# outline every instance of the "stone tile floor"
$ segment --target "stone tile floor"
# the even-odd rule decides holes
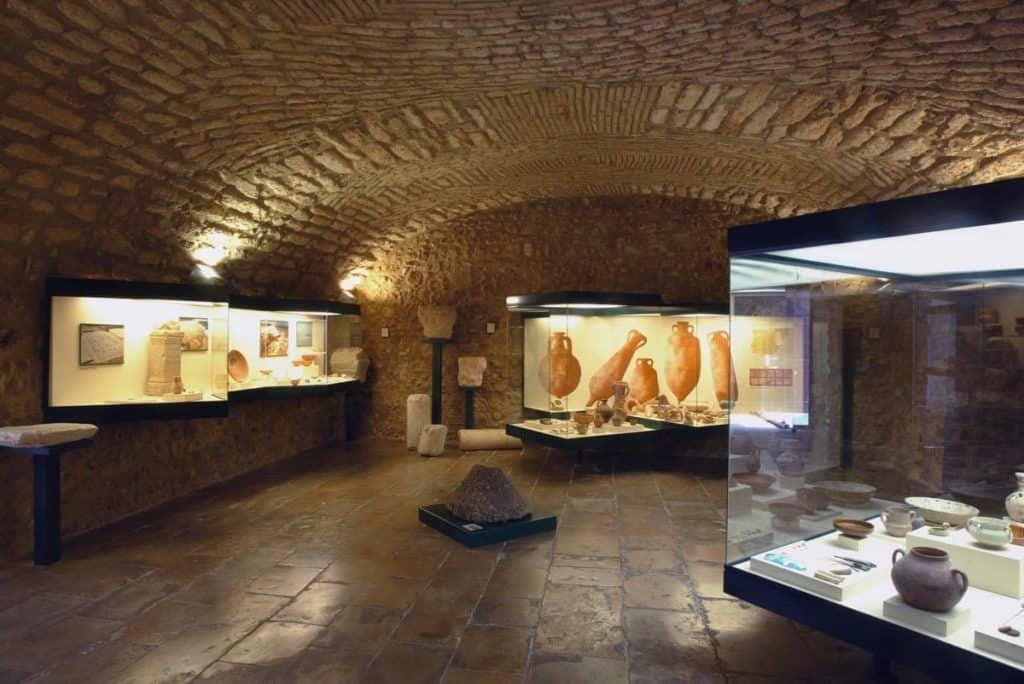
[[[37,570],[25,562],[0,565],[0,682],[436,682],[455,683],[558,682],[871,682],[872,659],[864,652],[723,595],[721,588],[724,524],[724,481],[673,470],[618,466],[608,457],[576,466],[571,456],[548,451],[449,453],[424,460],[392,442],[366,441],[316,452],[75,541],[55,567]],[[478,461],[502,467],[538,510],[560,513],[558,532],[471,552],[416,521],[418,505],[440,501]],[[900,670],[900,682],[929,681],[917,674]]]

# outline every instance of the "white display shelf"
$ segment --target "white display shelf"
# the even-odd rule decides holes
[[[606,423],[600,428],[591,428],[586,434],[578,434],[570,421],[563,421],[553,420],[551,424],[544,424],[532,420],[514,424],[518,427],[540,433],[554,436],[565,439],[575,439],[649,432],[654,429],[639,425],[633,425],[626,423],[617,427]]]
[[[292,384],[291,380],[273,378],[266,380],[259,379],[243,383],[238,383],[232,380],[229,390],[233,393],[268,388],[299,388],[318,387],[322,386],[327,387],[351,382],[356,378],[348,377],[320,377],[304,379],[297,384]]]
[[[952,530],[947,537],[931,535],[926,527],[911,531],[907,536],[907,549],[922,546],[934,547],[946,551],[949,555],[952,565],[967,574],[971,586],[1013,598],[1024,598],[1024,547],[1011,545],[1003,549],[993,549],[984,547],[976,543],[965,529]]]
[[[132,404],[136,405],[147,404],[174,404],[204,402],[220,402],[225,401],[225,397],[207,393],[196,392],[180,395],[142,396],[109,399],[104,401],[103,404],[112,405],[127,405]]]
[[[1024,681],[1024,635],[1014,638],[999,634],[998,627],[1022,608],[1019,600],[985,590],[972,585],[957,607],[970,613],[970,619],[945,636],[939,636],[927,625],[920,624],[920,620],[907,620],[902,616],[894,617],[885,613],[885,602],[896,594],[890,578],[892,551],[904,547],[903,541],[877,531],[882,529],[881,521],[876,518],[869,521],[876,526],[876,532],[868,538],[872,545],[863,552],[838,551],[843,555],[855,555],[877,563],[878,580],[840,599],[830,597],[814,589],[815,585],[793,575],[769,574],[758,569],[768,563],[760,563],[755,567],[755,557],[737,564],[733,568],[757,575],[835,603],[849,609],[943,641],[947,645],[975,653],[1022,671],[1022,681]],[[804,542],[818,554],[831,553],[835,535],[829,534]],[[1024,619],[1018,618],[1016,622],[1024,624]]]
[[[945,637],[967,626],[971,623],[973,613],[969,606],[971,602],[966,594],[959,604],[947,613],[938,613],[926,611],[907,605],[898,594],[885,599],[883,606],[883,614],[897,622],[913,626],[937,636]]]

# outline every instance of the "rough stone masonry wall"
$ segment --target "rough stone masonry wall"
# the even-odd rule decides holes
[[[363,342],[373,361],[364,427],[376,435],[396,437],[404,434],[406,396],[412,393],[430,393],[431,352],[416,316],[417,306],[428,303],[454,304],[458,310],[453,343],[445,348],[443,419],[451,431],[464,425],[464,398],[456,383],[458,355],[484,355],[489,361],[484,387],[477,395],[477,424],[482,427],[500,426],[518,411],[516,348],[521,330],[510,330],[505,298],[509,295],[568,290],[586,290],[660,293],[669,301],[702,301],[722,303],[728,302],[728,267],[725,227],[762,219],[763,215],[709,202],[656,197],[630,197],[539,201],[481,213],[455,221],[426,236],[414,238],[379,260],[359,293],[363,307]],[[487,321],[498,323],[495,335],[484,332]],[[380,328],[389,328],[389,338],[380,337]]]
[[[147,421],[102,425],[93,447],[68,454],[63,460],[62,485],[62,530],[65,537],[89,530],[322,444],[343,434],[343,403],[340,397],[258,401],[232,407],[230,417],[195,420]],[[19,249],[6,247],[0,251],[0,425],[41,422],[45,383],[43,365],[48,343],[44,336],[44,283],[46,274],[183,282],[188,274],[166,262],[150,268],[130,259],[115,259],[101,253],[64,254],[59,260],[49,259],[46,251],[29,244]],[[0,559],[16,557],[32,548],[32,469],[30,457],[0,454]],[[320,295],[324,292],[277,292],[281,295]]]

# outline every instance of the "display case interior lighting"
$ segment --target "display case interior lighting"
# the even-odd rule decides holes
[[[343,291],[351,293],[356,288],[364,282],[364,275],[352,273],[339,281],[339,286]]]
[[[201,263],[196,264],[191,273],[191,279],[200,282],[214,282],[219,281],[221,277],[218,271],[212,266]]]
[[[215,267],[226,258],[228,251],[224,246],[212,245],[205,245],[194,250],[192,254],[196,261],[209,267]]]
[[[918,277],[1023,270],[1024,266],[1024,220],[921,233],[767,252],[773,256],[830,266],[903,276]]]
[[[596,310],[623,308],[623,304],[599,303],[552,303],[538,305],[543,308],[558,309]]]

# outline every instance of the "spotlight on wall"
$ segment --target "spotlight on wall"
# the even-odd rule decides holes
[[[195,249],[192,254],[196,261],[203,265],[211,268],[217,266],[227,255],[228,251],[224,246],[212,245],[205,245]]]
[[[340,280],[339,285],[342,290],[350,293],[364,281],[364,275],[352,273]]]
[[[217,270],[211,266],[201,263],[195,265],[190,275],[190,279],[195,282],[212,283],[220,281],[221,277]]]

